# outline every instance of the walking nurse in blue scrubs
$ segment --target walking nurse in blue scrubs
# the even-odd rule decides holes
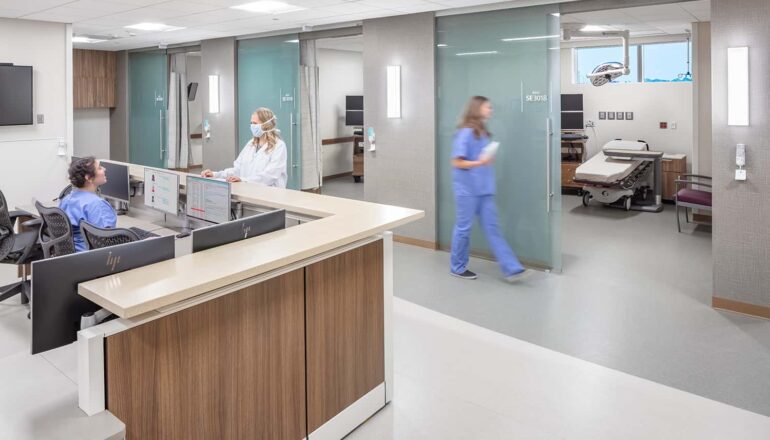
[[[468,269],[470,240],[471,231],[474,218],[478,217],[493,253],[498,262],[506,280],[510,282],[518,281],[531,274],[530,270],[524,268],[505,240],[500,231],[495,200],[495,179],[492,154],[482,154],[482,150],[490,143],[490,134],[486,128],[486,122],[492,115],[492,106],[487,98],[480,96],[473,96],[468,103],[454,138],[452,155],[453,181],[457,212],[451,247],[451,274],[460,278],[474,279],[478,276]]]

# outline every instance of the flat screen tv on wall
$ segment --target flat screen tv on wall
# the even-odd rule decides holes
[[[33,125],[33,70],[31,66],[17,66],[6,64],[0,64],[0,126],[27,125]]]

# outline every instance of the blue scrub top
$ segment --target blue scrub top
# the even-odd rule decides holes
[[[87,250],[86,244],[79,227],[81,221],[84,220],[95,226],[103,228],[114,228],[116,225],[117,217],[114,210],[107,201],[101,198],[95,193],[74,189],[71,193],[61,200],[59,206],[68,216],[73,230],[73,239],[76,252],[81,252]]]
[[[495,178],[493,164],[466,169],[453,168],[453,187],[456,196],[478,196],[495,194]],[[477,139],[473,132],[473,129],[468,127],[459,129],[455,134],[453,144],[452,158],[464,158],[465,160],[474,161],[478,160],[483,148],[490,143],[489,136],[483,135]]]

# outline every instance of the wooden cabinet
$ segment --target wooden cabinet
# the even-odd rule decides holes
[[[115,107],[116,91],[116,57],[115,52],[89,50],[73,49],[73,96],[74,108],[78,109],[89,108],[108,108]]]
[[[673,158],[664,157],[661,162],[662,170],[662,182],[663,186],[662,191],[662,200],[672,201],[675,199],[676,191],[676,185],[675,181],[679,175],[687,173],[686,156],[681,155]]]
[[[568,188],[581,189],[583,185],[578,183],[575,183],[574,180],[577,167],[581,165],[580,163],[576,162],[561,162],[561,184],[562,188]]]

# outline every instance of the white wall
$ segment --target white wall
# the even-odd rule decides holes
[[[0,18],[0,62],[33,66],[33,114],[44,114],[45,123],[25,126],[0,127],[0,187],[11,207],[30,204],[31,197],[50,202],[66,183],[67,157],[57,155],[60,138],[67,145],[67,154],[71,154],[73,141],[72,90],[72,65],[71,26],[65,24]]]
[[[319,124],[321,139],[326,139],[351,136],[353,131],[352,127],[345,127],[345,95],[363,95],[363,54],[358,52],[324,49],[317,49],[317,63],[319,67]],[[350,142],[345,144],[327,145],[322,146],[323,164],[323,175],[328,176],[352,171],[352,146]]]
[[[651,150],[672,154],[681,153],[687,155],[687,163],[691,164],[693,148],[693,87],[691,83],[657,83],[609,84],[599,87],[588,85],[573,84],[572,49],[566,48],[561,50],[561,94],[582,93],[584,101],[584,120],[595,122],[596,128],[586,128],[586,134],[590,137],[587,150],[587,157],[594,156],[607,141],[618,138],[634,140],[642,139],[648,143]],[[634,112],[633,121],[599,120],[598,111]],[[677,128],[659,129],[659,122],[667,122],[670,128],[672,122],[676,122]]]
[[[110,159],[110,108],[90,108],[88,109],[75,109],[73,119],[73,154],[79,157],[92,156],[99,158]]]

